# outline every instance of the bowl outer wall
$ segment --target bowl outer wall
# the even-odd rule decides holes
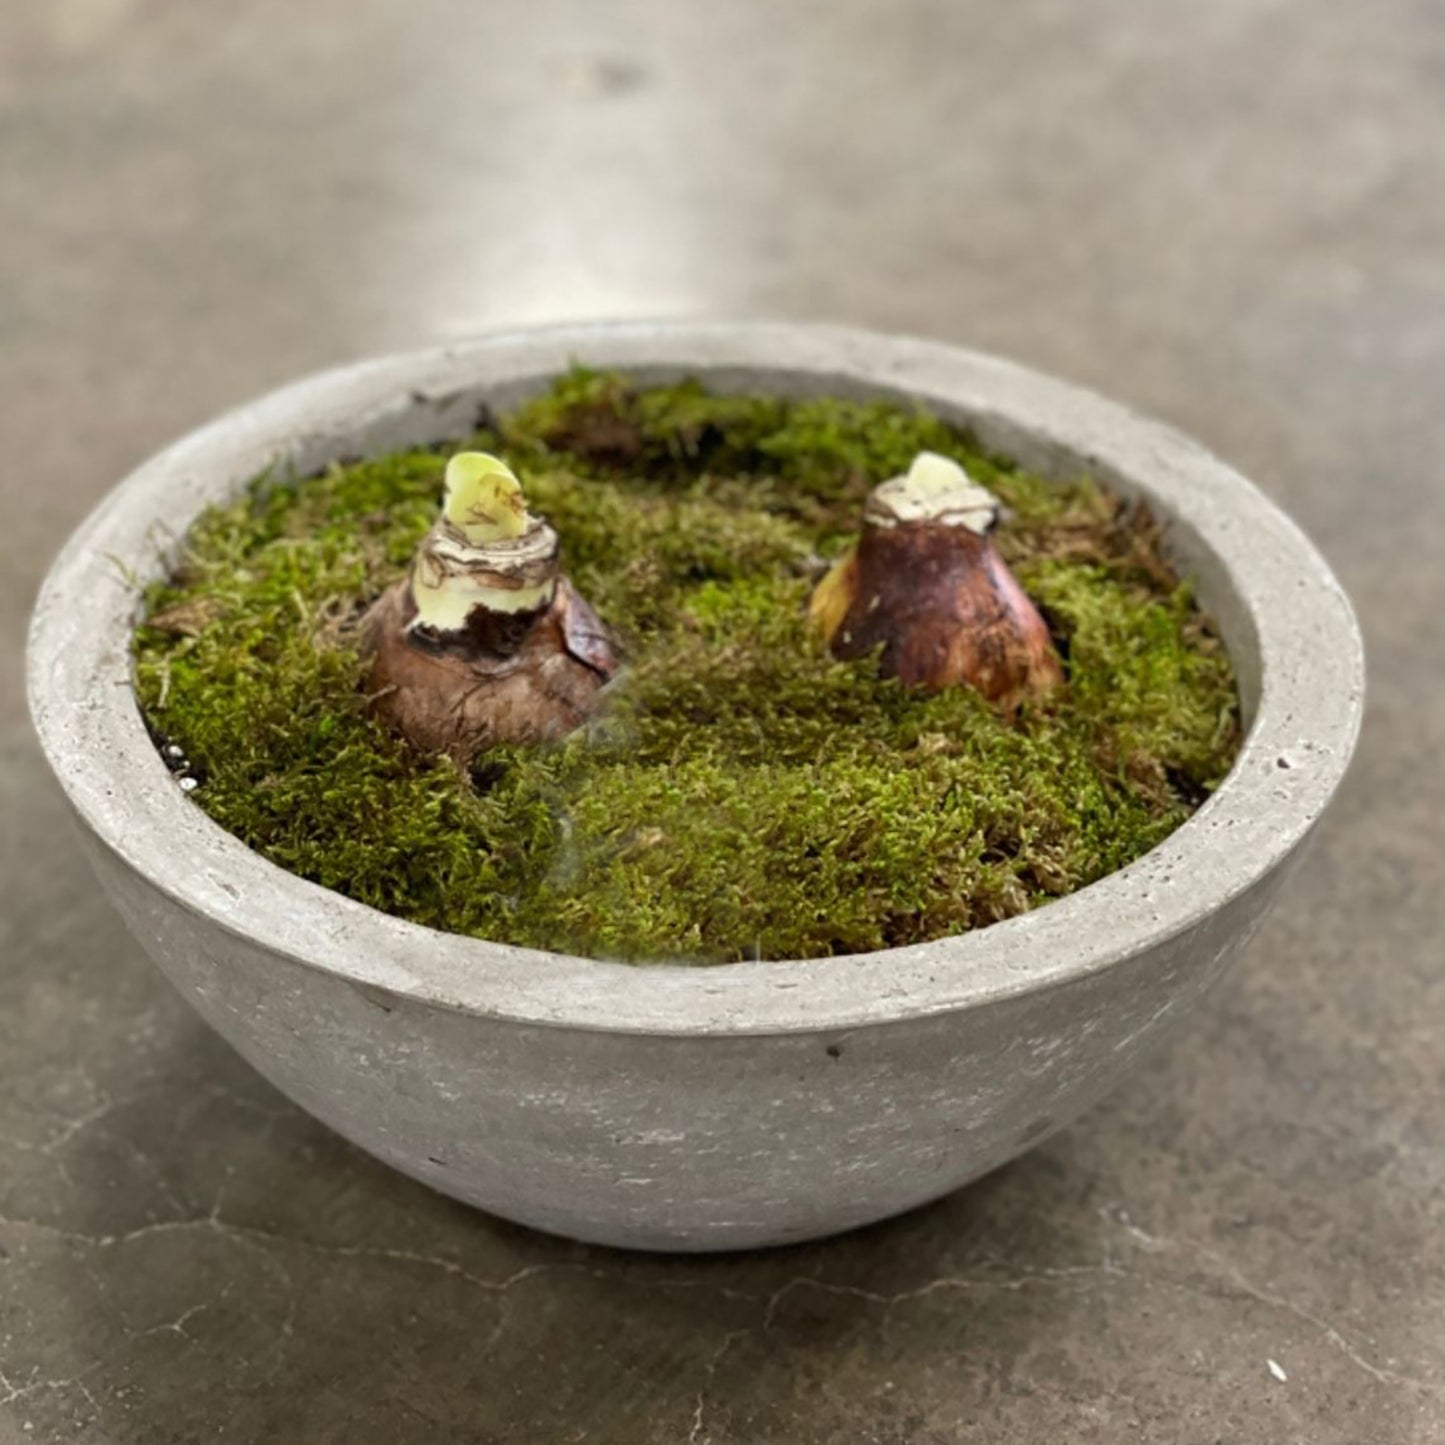
[[[324,372],[220,418],[147,461],[100,504],[56,560],[37,603],[28,658],[31,710],[48,758],[81,820],[101,878],[132,928],[198,1010],[291,1097],[376,1154],[456,1196],[543,1227],[613,1243],[708,1249],[803,1238],[879,1217],[955,1187],[1065,1123],[1115,1083],[1138,1053],[1204,991],[1253,929],[1343,775],[1360,723],[1364,673],[1358,629],[1339,585],[1301,531],[1242,477],[1180,435],[1091,394],[987,356],[924,341],[797,325],[664,325],[638,322],[501,335]],[[1171,544],[1221,626],[1240,678],[1250,729],[1231,777],[1192,819],[1138,862],[1048,907],[961,937],[850,958],[695,967],[611,965],[439,933],[383,915],[277,868],[224,832],[175,787],[142,726],[130,687],[129,634],[138,607],[134,580],[158,575],[196,514],[278,460],[305,474],[335,457],[462,435],[485,403],[506,408],[576,360],[656,381],[693,373],[716,388],[912,398],[975,429],[984,444],[1048,475],[1089,473],[1154,505],[1169,520]]]

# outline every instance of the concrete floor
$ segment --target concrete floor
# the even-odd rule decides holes
[[[0,658],[0,1441],[233,1442],[1121,1442],[1360,1445],[1445,1440],[1445,694],[1445,16],[1430,0],[1227,0],[1163,7],[1140,0],[808,4],[466,0],[8,0],[0,9],[0,435],[4,442]],[[1176,422],[1262,480],[1330,554],[1364,616],[1374,687],[1361,758],[1292,893],[1188,1039],[1083,1124],[978,1186],[914,1216],[835,1242],[758,1257],[672,1262],[578,1248],[479,1217],[391,1174],[291,1108],[187,1014],[97,896],[28,733],[18,680],[22,622],[48,555],[118,474],[183,428],[295,373],[347,357],[506,323],[643,313],[831,318],[964,340],[1079,379]]]

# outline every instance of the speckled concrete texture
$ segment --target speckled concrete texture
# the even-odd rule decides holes
[[[411,1441],[1166,1441],[1189,1445],[1426,1445],[1445,1436],[1445,987],[1438,958],[1445,922],[1445,568],[1445,410],[1445,33],[1437,8],[1415,0],[1240,0],[1167,10],[1135,0],[815,6],[235,0],[51,0],[0,8],[0,433],[6,444],[0,649],[0,1441]],[[831,1243],[727,1260],[638,1259],[559,1243],[475,1216],[369,1161],[283,1102],[175,999],[99,897],[27,731],[18,677],[23,620],[47,557],[113,477],[180,430],[310,366],[499,324],[634,313],[823,317],[935,335],[1015,355],[1173,420],[1260,480],[1319,540],[1361,610],[1373,676],[1362,752],[1311,858],[1230,982],[1144,1082],[1006,1170],[922,1213]]]
[[[506,332],[330,369],[226,414],[153,457],[117,486],[69,541],[41,589],[28,644],[28,693],[37,736],[86,833],[99,878],[122,918],[182,995],[267,1079],[346,1138],[447,1194],[513,1221],[600,1245],[695,1252],[801,1243],[883,1220],[955,1191],[1075,1121],[1179,1027],[1258,927],[1343,777],[1361,725],[1364,666],[1357,624],[1336,580],[1299,529],[1246,480],[1192,442],[1105,399],[992,357],[924,340],[799,323],[630,322]],[[1203,809],[1135,864],[1047,907],[952,939],[842,958],[643,968],[545,953],[410,926],[277,869],[216,826],[174,784],[134,706],[129,647],[139,588],[168,569],[155,527],[182,536],[206,503],[226,503],[269,465],[308,475],[343,458],[443,439],[543,388],[571,364],[770,392],[913,395],[972,429],[982,447],[1067,479],[1084,471],[1149,502],[1232,653],[1247,732],[1229,777]]]

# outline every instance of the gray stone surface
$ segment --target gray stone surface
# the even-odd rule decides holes
[[[0,1159],[0,1441],[913,1441],[1430,1442],[1445,1435],[1445,1080],[1439,940],[1445,925],[1445,776],[1442,372],[1445,368],[1445,34],[1426,3],[1055,4],[478,6],[459,0],[252,0],[215,8],[158,0],[54,0],[0,10],[0,434],[5,438],[0,727]],[[179,430],[310,365],[499,323],[642,312],[823,316],[962,339],[1067,374],[1179,423],[1264,482],[1319,539],[1363,612],[1374,690],[1361,756],[1311,862],[1200,1024],[1123,1097],[1008,1169],[922,1213],[833,1243],[723,1261],[637,1259],[559,1243],[477,1217],[374,1164],[283,1103],[175,1000],[97,894],[27,734],[17,679],[22,619],[48,554],[113,476]]]

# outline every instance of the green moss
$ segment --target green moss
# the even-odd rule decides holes
[[[980,455],[967,439],[931,416],[886,404],[709,395],[695,383],[634,393],[616,378],[579,371],[467,444],[501,452],[523,475],[531,505],[559,528],[568,573],[625,642],[627,679],[605,721],[557,748],[489,753],[468,778],[395,740],[368,714],[354,632],[361,610],[402,570],[435,514],[447,450],[417,450],[339,466],[306,481],[260,478],[240,503],[208,512],[194,527],[178,574],[151,588],[134,647],[140,703],[157,738],[185,750],[201,807],[267,858],[321,884],[421,924],[538,947],[627,959],[717,961],[846,953],[919,941],[985,924],[1070,892],[1140,856],[1181,823],[1230,767],[1239,732],[1232,673],[1220,643],[1161,558],[1157,527],[1093,483],[1052,484]],[[1046,706],[1009,721],[967,690],[924,696],[826,655],[805,625],[804,604],[821,566],[848,545],[866,492],[927,448],[956,457],[1009,507],[999,545],[1044,612],[1068,661],[1069,687]]]

